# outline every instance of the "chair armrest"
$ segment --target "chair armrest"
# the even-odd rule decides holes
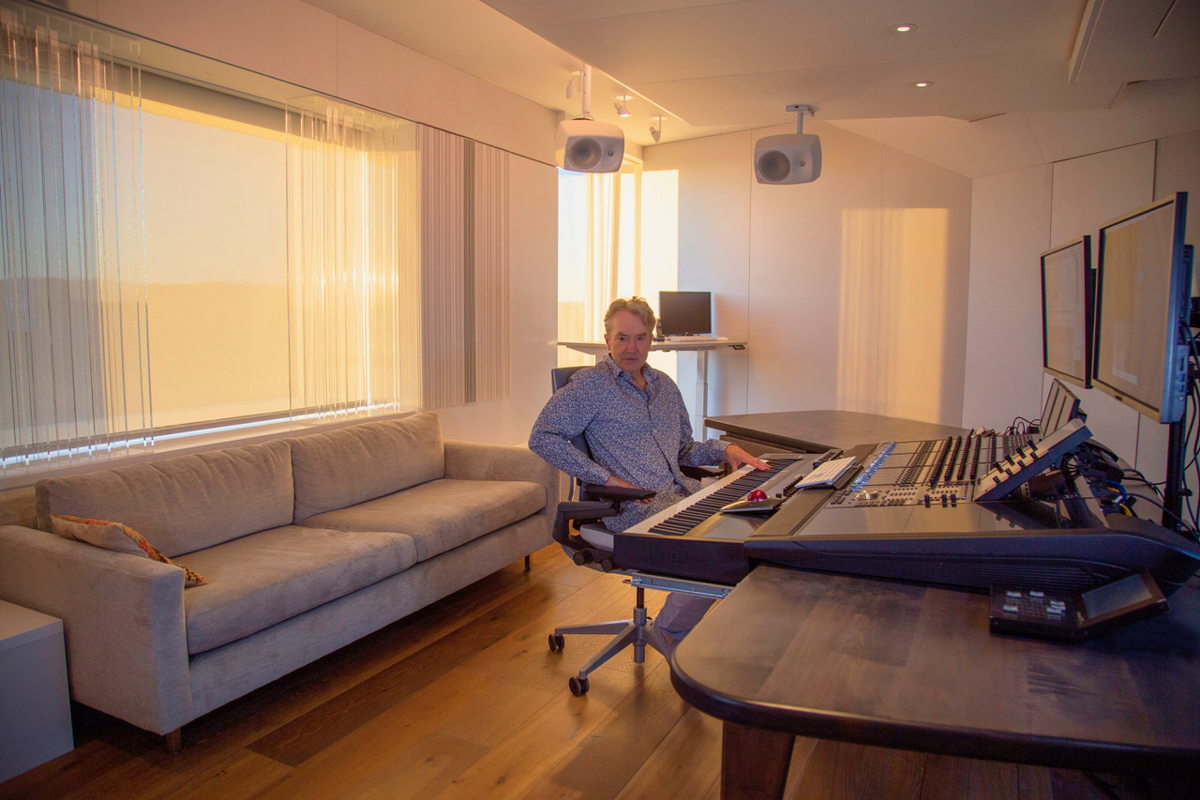
[[[167,734],[193,718],[185,623],[183,572],[177,568],[135,555],[114,552],[22,526],[0,526],[0,598],[63,619],[72,699],[156,733]]]
[[[597,500],[614,501],[641,500],[653,498],[657,491],[638,488],[633,488],[585,483],[581,488],[581,495]]]

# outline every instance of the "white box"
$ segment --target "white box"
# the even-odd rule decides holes
[[[0,783],[73,749],[73,742],[62,620],[0,600]]]

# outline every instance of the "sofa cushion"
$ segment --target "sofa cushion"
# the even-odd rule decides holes
[[[50,515],[62,514],[119,521],[136,530],[167,557],[208,547],[253,532],[292,523],[293,503],[290,446],[281,440],[258,445],[229,448],[157,460],[152,462],[38,481],[36,491],[39,528],[50,531]]]
[[[421,413],[399,419],[357,425],[329,432],[291,439],[295,492],[294,520],[301,520],[320,513],[352,505],[444,476],[444,450],[437,415],[430,413]]]
[[[204,577],[185,566],[163,555],[138,532],[118,522],[90,519],[66,515],[51,515],[51,532],[64,538],[73,539],[105,549],[148,558],[183,570],[185,577],[185,588],[208,583]]]
[[[237,640],[405,570],[416,562],[414,541],[409,537],[395,532],[355,532],[288,526],[257,533],[186,555],[189,564],[205,573],[210,583],[185,594],[186,626],[189,653],[198,654]]]
[[[301,521],[300,525],[349,530],[395,531],[409,535],[415,540],[417,560],[426,560],[540,511],[547,503],[546,490],[541,484],[523,481],[482,481],[451,479],[439,479],[356,505],[320,514]]]

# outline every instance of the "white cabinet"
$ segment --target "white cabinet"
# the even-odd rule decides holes
[[[73,749],[73,744],[62,620],[0,600],[0,783]]]

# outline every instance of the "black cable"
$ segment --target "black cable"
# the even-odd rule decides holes
[[[1131,475],[1136,478],[1142,484],[1152,489],[1159,498],[1163,498],[1163,494],[1159,487],[1165,485],[1165,481],[1157,482],[1150,482],[1148,478],[1138,469],[1131,467],[1127,467],[1122,470],[1124,475]]]
[[[1183,484],[1184,502],[1191,520],[1193,533],[1200,530],[1200,494],[1189,491],[1187,477],[1189,470],[1194,474],[1192,485],[1200,489],[1200,386],[1197,381],[1200,376],[1200,340],[1186,323],[1181,326],[1181,333],[1188,346],[1189,356],[1187,367],[1187,393],[1184,450],[1186,454],[1188,441],[1192,443],[1191,459],[1182,466],[1180,478]]]
[[[1194,538],[1194,531],[1186,526],[1184,521],[1172,513],[1161,503],[1150,497],[1133,492],[1129,492],[1129,497],[1136,497],[1147,501],[1162,510],[1177,521],[1182,527],[1182,532],[1190,538]]]
[[[1187,476],[1189,469],[1195,473],[1196,479],[1192,484],[1200,487],[1200,440],[1197,436],[1200,419],[1200,392],[1194,380],[1189,380],[1185,409],[1187,418],[1183,451],[1187,452],[1187,442],[1192,441],[1192,456],[1181,468],[1180,479],[1183,484],[1184,495],[1183,500],[1194,530],[1200,529],[1200,512],[1197,507],[1197,496],[1188,490]],[[1190,348],[1195,351],[1194,338]]]

